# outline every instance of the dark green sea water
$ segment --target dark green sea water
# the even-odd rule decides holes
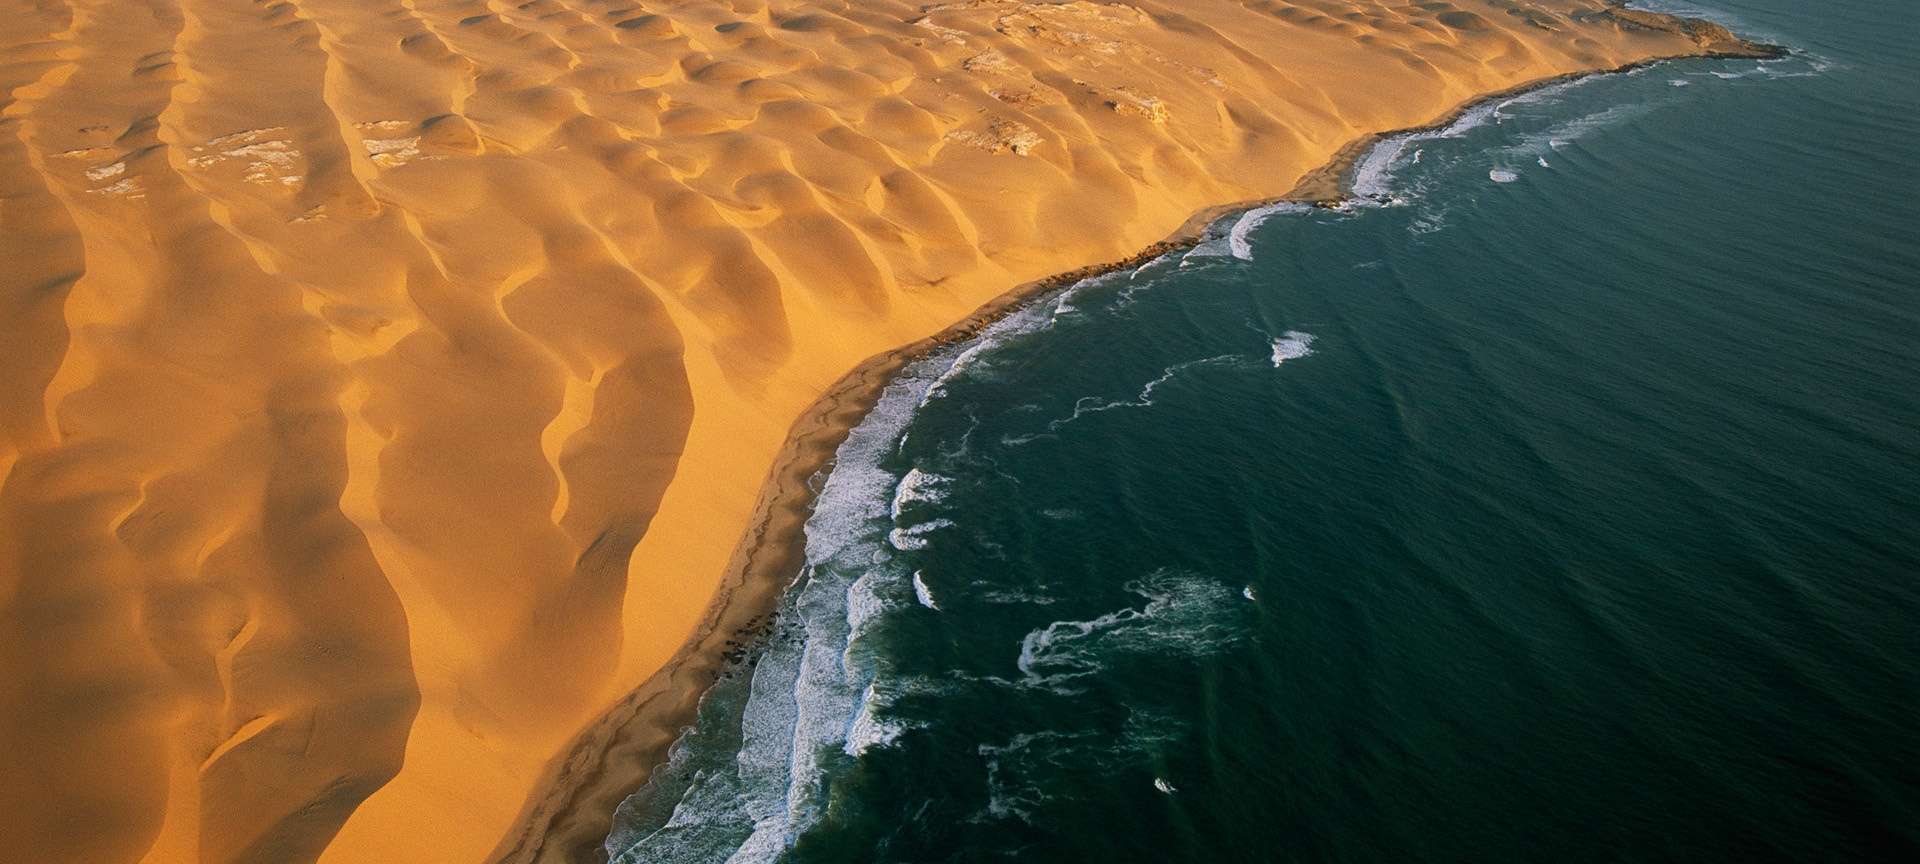
[[[1691,61],[1587,81],[1487,107],[1446,133],[1393,144],[1368,159],[1358,187],[1378,200],[1340,212],[1287,209],[1227,219],[1200,248],[1077,286],[909,369],[842,449],[807,528],[808,556],[767,646],[711,693],[671,763],[622,808],[609,848],[620,862],[1051,862],[1920,860],[1920,84],[1920,9],[1910,1],[1711,0],[1708,13],[1798,52],[1782,62]]]

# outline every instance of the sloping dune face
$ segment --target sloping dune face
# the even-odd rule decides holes
[[[509,834],[549,762],[608,704],[660,669],[701,619],[791,420],[862,357],[926,336],[1016,283],[1141,249],[1206,205],[1277,195],[1359,133],[1423,123],[1475,94],[1547,76],[1696,50],[1718,36],[1617,17],[1595,0],[1387,3],[1320,0],[919,4],[777,0],[0,0],[0,699],[0,856],[40,862],[478,862]]]

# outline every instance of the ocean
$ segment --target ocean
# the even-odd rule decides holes
[[[670,759],[620,810],[607,847],[615,862],[1051,862],[1920,860],[1920,152],[1920,16],[1909,2],[1716,1],[1657,7],[1708,16],[1795,52],[1781,61],[1690,60],[1582,80],[1483,106],[1447,129],[1387,142],[1361,161],[1354,205],[1336,210],[1281,205],[1223,218],[1200,245],[1036,299],[974,339],[921,357],[896,379],[821,476],[805,554],[770,637],[712,690]]]

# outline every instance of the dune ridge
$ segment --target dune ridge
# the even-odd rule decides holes
[[[659,739],[716,667],[717,593],[778,590],[746,578],[779,557],[740,535],[800,518],[806,465],[857,410],[859,385],[885,369],[867,358],[929,338],[1019,284],[1143,249],[1212,204],[1276,197],[1366,133],[1421,124],[1485,92],[1662,57],[1751,50],[1722,28],[1585,1],[1037,3],[493,0],[0,0],[0,565],[0,846],[40,861],[178,862],[572,860],[591,818],[647,761],[607,762],[608,717],[648,715]],[[564,821],[572,841],[543,842]]]

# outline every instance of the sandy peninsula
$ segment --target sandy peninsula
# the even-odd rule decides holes
[[[809,477],[890,373],[918,346],[974,328],[1049,276],[1140,254],[1224,203],[1334,194],[1341,165],[1374,133],[1432,122],[1484,94],[1656,58],[1755,51],[1719,27],[1582,0],[965,3],[557,0],[0,0],[0,742],[0,850],[35,862],[442,862],[591,860],[614,804],[643,777],[725,659],[726,640],[756,624],[790,568]]]

